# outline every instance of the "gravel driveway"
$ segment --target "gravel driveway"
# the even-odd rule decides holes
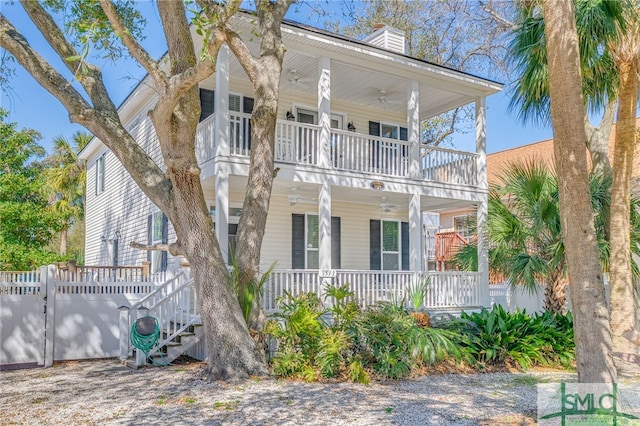
[[[494,373],[465,375],[437,374],[401,381],[375,382],[368,386],[346,383],[300,383],[272,379],[248,380],[238,384],[215,383],[204,380],[202,364],[193,364],[135,370],[120,366],[114,359],[88,362],[64,363],[51,368],[0,372],[0,425],[24,424],[31,425],[63,424],[68,425],[332,425],[492,425],[536,424],[536,382],[576,381],[576,375],[567,373]]]

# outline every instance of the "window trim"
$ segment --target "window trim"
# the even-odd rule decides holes
[[[309,217],[314,215],[317,219],[316,223],[318,226],[317,233],[319,234],[319,219],[317,213],[305,213],[305,227],[304,225],[305,234],[304,239],[305,237],[305,269],[309,269],[309,253],[310,251],[318,253],[318,261],[319,259],[319,236],[318,234],[318,238],[317,247],[309,247],[308,239],[309,233],[309,226],[310,224]]]
[[[380,253],[381,259],[380,264],[381,270],[394,270],[398,271],[402,270],[402,234],[401,221],[396,219],[387,219],[381,218],[380,231]],[[385,250],[384,243],[384,222],[389,222],[397,224],[397,251],[389,251]],[[397,261],[398,269],[385,269],[385,254],[396,254],[398,262]]]
[[[95,183],[95,195],[99,195],[104,192],[105,188],[105,161],[106,153],[102,153],[96,160]]]
[[[470,227],[467,225],[464,233],[459,232],[459,229],[456,228],[456,219],[465,218],[466,218],[466,221],[475,221],[478,219],[472,214],[462,214],[460,215],[452,216],[452,227],[453,231],[457,233],[464,238],[467,239],[473,235],[473,232],[470,232]]]

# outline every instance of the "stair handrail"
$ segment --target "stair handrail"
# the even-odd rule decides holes
[[[150,314],[156,317],[160,326],[160,338],[156,346],[148,355],[151,356],[160,352],[163,346],[172,341],[178,336],[194,324],[200,324],[201,320],[198,309],[197,297],[194,286],[194,279],[192,278],[176,288],[164,298],[149,308]],[[174,303],[174,306],[164,306],[169,304]]]
[[[166,297],[183,284],[188,275],[183,269],[172,278],[157,287],[152,291],[130,307],[124,306],[119,307],[120,313],[119,327],[120,335],[120,360],[126,360],[132,352],[132,348],[130,342],[130,331],[134,321],[141,317],[140,310],[148,310],[147,303],[156,304],[157,300],[161,300]]]

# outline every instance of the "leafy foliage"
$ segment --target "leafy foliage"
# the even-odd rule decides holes
[[[516,71],[516,80],[510,105],[523,121],[531,120],[538,123],[546,124],[550,123],[550,106],[546,47],[542,9],[533,2],[519,2],[520,14],[509,48],[511,64]],[[610,50],[605,48],[607,43],[615,38],[617,33],[617,25],[624,25],[622,14],[622,2],[615,0],[580,0],[575,2],[575,11],[580,48],[580,56],[584,99],[594,111],[602,107],[607,100],[615,97],[618,78],[615,65]]]
[[[329,286],[326,299],[332,298],[331,308],[326,308],[315,292],[294,296],[287,293],[279,302],[280,310],[268,324],[267,332],[278,341],[278,349],[271,362],[274,373],[281,376],[302,378],[306,380],[344,376],[350,380],[367,384],[373,374],[386,378],[398,378],[407,376],[413,370],[423,365],[430,365],[449,356],[458,357],[457,348],[452,344],[453,331],[419,327],[409,311],[403,307],[387,303],[381,304],[362,312],[353,300],[353,293],[345,286]]]
[[[568,367],[575,358],[575,348],[571,314],[554,314],[547,312],[531,316],[520,310],[510,314],[502,306],[498,305],[491,310],[484,310],[470,314],[463,312],[461,318],[453,320],[447,327],[456,332],[457,342],[466,359],[473,364],[481,366],[508,361],[516,362],[521,368],[527,369],[534,365],[562,365]]]
[[[43,165],[36,161],[44,155],[44,149],[36,143],[40,135],[33,130],[17,130],[17,123],[7,123],[5,119],[7,115],[6,111],[0,109],[0,248],[0,270],[29,270],[58,259],[56,255],[44,249],[54,233],[60,226],[60,217],[47,209],[46,182],[42,173]]]
[[[566,276],[565,250],[562,237],[558,198],[558,184],[556,175],[534,160],[523,164],[513,164],[503,172],[501,184],[491,186],[488,204],[487,236],[490,243],[489,258],[491,271],[500,273],[514,285],[521,284],[534,289],[537,281],[550,285]],[[602,270],[608,272],[609,262],[608,225],[611,200],[611,176],[592,175],[589,182]],[[461,270],[473,270],[477,265],[477,246],[473,243],[462,247],[455,257],[454,262]],[[634,243],[640,242],[640,200],[634,199],[632,203],[631,216],[631,227],[632,251],[640,255],[640,246]],[[638,266],[632,261],[633,274],[638,274]],[[548,299],[547,305],[553,305]]]

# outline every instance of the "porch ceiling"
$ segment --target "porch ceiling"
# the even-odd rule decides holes
[[[410,202],[410,194],[369,189],[360,189],[338,186],[334,186],[331,191],[332,203],[337,202],[364,205],[377,209],[385,197],[384,202],[398,206],[398,210],[407,210]],[[319,185],[311,183],[274,180],[272,195],[284,197],[294,194],[306,199],[317,200],[319,195]],[[435,197],[421,196],[422,211],[434,211],[465,208],[472,206],[471,201],[447,199]],[[245,190],[247,181],[246,177],[233,175],[229,177],[230,191],[241,192]]]
[[[392,67],[384,71],[377,67],[357,66],[334,59],[331,63],[331,96],[333,100],[359,105],[385,113],[395,113],[403,115],[407,113],[407,90],[411,83],[409,78],[399,76]],[[463,89],[441,79],[441,76],[423,73],[414,75],[419,75],[420,105],[420,117],[425,119],[473,102],[478,94]],[[317,96],[318,58],[298,51],[287,51],[284,61],[281,82],[281,90],[308,94],[312,96]],[[230,62],[230,75],[248,83],[248,78],[233,55]],[[379,101],[381,90],[385,91],[387,102]],[[292,83],[292,69],[300,84]]]

